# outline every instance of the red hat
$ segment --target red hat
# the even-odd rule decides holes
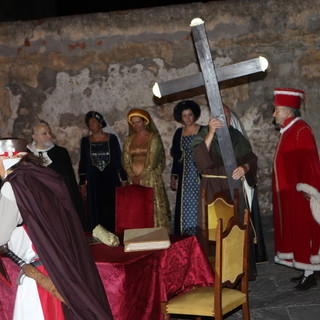
[[[294,89],[286,88],[278,88],[274,89],[274,106],[283,106],[298,109],[300,108],[301,100],[305,98],[305,94],[304,91]]]

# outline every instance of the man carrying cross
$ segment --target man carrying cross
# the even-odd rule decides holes
[[[205,142],[201,144],[208,156],[208,149],[210,146],[209,138],[212,140],[215,134],[215,139],[214,143],[218,143],[220,148],[220,167],[225,177],[223,182],[225,187],[221,190],[229,189],[230,196],[233,200],[234,191],[237,189],[240,195],[240,216],[243,215],[245,205],[243,196],[241,183],[239,178],[245,174],[255,176],[256,164],[256,159],[255,155],[249,162],[244,156],[244,162],[240,161],[236,159],[235,150],[238,146],[238,142],[233,143],[228,121],[225,116],[218,83],[219,82],[266,70],[268,66],[268,61],[262,57],[245,61],[229,66],[215,69],[209,45],[204,26],[204,22],[199,18],[194,18],[191,23],[191,27],[194,43],[201,69],[201,73],[181,78],[177,80],[171,80],[161,84],[155,84],[153,88],[154,95],[158,97],[169,94],[205,85],[206,91],[211,113],[213,117],[209,125],[210,131],[207,141],[209,147],[206,146]],[[204,233],[205,229],[203,221],[199,221],[199,225],[200,233]],[[242,151],[237,157],[247,155],[246,151]],[[202,140],[207,136],[208,131],[204,130]],[[248,153],[253,152],[248,147]],[[227,125],[222,124],[227,123]]]
[[[266,70],[268,66],[267,60],[262,57],[242,62],[215,70],[211,55],[210,49],[204,26],[204,22],[198,18],[194,18],[191,23],[191,27],[194,41],[202,73],[189,76],[177,80],[173,80],[160,84],[156,83],[153,88],[154,95],[158,97],[200,86],[205,85],[208,100],[212,116],[225,123],[226,121],[219,89],[218,82]],[[240,216],[244,209],[241,192],[241,183],[237,180],[232,178],[232,174],[237,165],[229,133],[227,126],[220,126],[217,131],[217,138],[220,143],[222,157],[231,196],[233,199],[234,190],[238,189],[240,193]]]
[[[224,123],[213,116],[209,122],[208,126],[203,127],[195,138],[193,144],[193,155],[196,165],[201,176],[200,183],[200,190],[206,190],[206,199],[212,199],[215,193],[222,191],[226,194],[230,201],[232,200],[232,195],[230,191],[225,168],[221,153],[222,153],[216,131],[218,129],[224,127]],[[226,120],[226,126],[228,129],[236,162],[236,166],[232,173],[232,179],[239,182],[245,178],[250,187],[254,187],[256,183],[257,163],[257,156],[253,153],[249,142],[242,133],[230,125],[231,119],[231,113],[228,106],[223,105],[223,108]],[[250,263],[250,280],[255,280],[257,272],[255,265],[257,258],[254,254],[253,242],[250,242],[250,250],[251,254]],[[201,226],[202,213],[198,212],[198,225]],[[199,210],[201,210],[201,193],[199,196]],[[199,233],[200,239],[198,240],[203,241],[201,234]],[[249,209],[249,202],[245,204]],[[261,239],[261,234],[258,238]],[[247,197],[244,195],[247,200],[248,201]]]
[[[194,147],[193,154],[198,170],[201,176],[200,190],[205,189],[207,198],[210,199],[216,192],[224,191],[231,201],[231,198],[226,173],[221,154],[219,143],[216,134],[216,129],[223,127],[224,123],[214,117],[209,121],[209,125],[201,130],[194,140],[193,147]],[[237,180],[245,176],[247,181],[250,186],[254,186],[256,183],[257,161],[257,156],[253,153],[249,142],[241,133],[230,125],[231,115],[229,107],[224,104],[224,111],[237,164],[237,166],[232,173],[232,178]]]

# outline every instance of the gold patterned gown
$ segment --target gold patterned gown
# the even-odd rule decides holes
[[[165,155],[164,150],[160,136],[154,133],[151,133],[148,141],[144,145],[136,146],[132,145],[132,136],[127,136],[125,140],[122,156],[122,161],[124,169],[126,170],[131,182],[133,176],[140,176],[140,185],[154,188],[154,227],[168,227],[168,222],[170,219],[170,208],[164,184],[162,175],[165,165]]]

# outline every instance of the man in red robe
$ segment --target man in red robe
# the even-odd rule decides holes
[[[319,157],[315,140],[312,130],[309,125],[300,118],[300,108],[301,102],[304,98],[304,91],[291,89],[274,89],[274,105],[275,109],[273,115],[277,124],[281,126],[279,140],[274,157],[273,184],[273,195],[275,242],[275,262],[281,264],[303,270],[305,272],[299,277],[290,280],[298,283],[295,289],[306,290],[316,285],[316,278],[313,272],[320,270],[320,226],[314,219],[310,205],[310,192],[311,188],[316,194],[320,189],[320,172]]]

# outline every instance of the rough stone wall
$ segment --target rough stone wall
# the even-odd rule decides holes
[[[243,122],[259,160],[259,180],[260,202],[263,213],[271,213],[271,176],[272,160],[278,135],[272,123],[272,100],[274,87],[291,87],[306,90],[308,99],[302,115],[314,129],[318,143],[320,139],[318,103],[320,68],[319,32],[320,28],[320,0],[315,0],[239,0],[232,0],[136,10],[94,14],[23,22],[0,23],[0,137],[15,136],[30,139],[32,127],[40,118],[49,122],[56,137],[56,142],[69,150],[76,170],[79,158],[79,139],[88,133],[84,123],[84,114],[90,110],[97,110],[104,114],[112,129],[123,139],[128,130],[126,115],[130,108],[138,107],[147,109],[153,117],[162,135],[167,154],[167,168],[163,176],[169,187],[171,161],[169,150],[173,134],[178,125],[173,119],[172,110],[177,101],[188,98],[196,100],[201,106],[203,112],[199,122],[206,124],[208,120],[207,100],[203,88],[191,90],[160,99],[154,97],[151,90],[154,83],[168,80],[198,72],[199,70],[189,25],[193,18],[199,17],[204,20],[216,67],[238,62],[264,55],[269,61],[270,67],[266,73],[249,76],[221,84],[221,92],[224,102],[237,112]],[[173,209],[175,194],[168,189],[169,196]]]

